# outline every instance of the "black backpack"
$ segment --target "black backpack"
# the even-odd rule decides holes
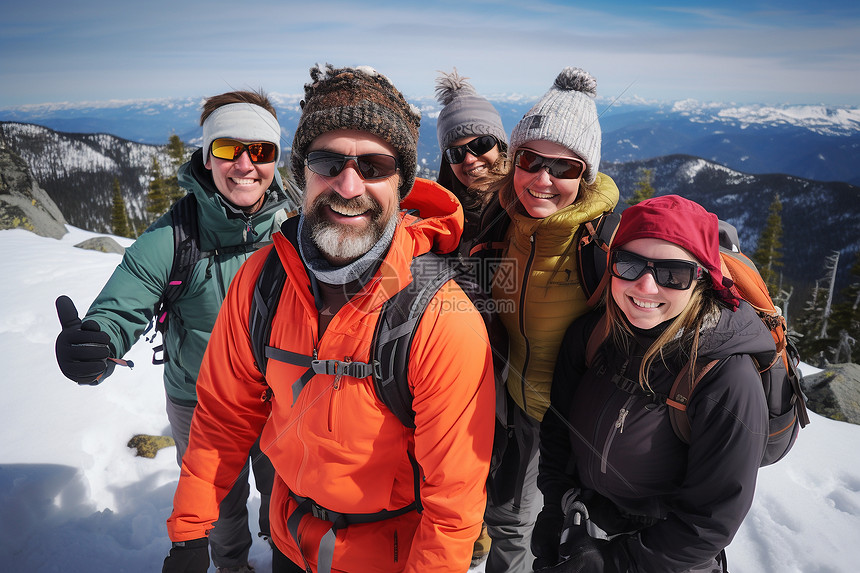
[[[225,247],[212,251],[201,251],[200,244],[196,196],[192,193],[188,193],[176,201],[170,208],[174,242],[173,259],[167,282],[163,292],[153,309],[153,318],[143,334],[153,331],[148,341],[152,343],[157,333],[165,334],[168,330],[170,311],[175,304],[186,294],[190,277],[197,262],[215,255],[236,252],[246,252],[250,247],[253,251],[271,243],[271,240],[255,242],[252,247],[245,245],[237,247]],[[163,343],[153,347],[153,364],[163,364],[169,360]]]
[[[453,279],[474,303],[481,297],[476,284],[467,277],[466,269],[460,261],[439,256],[429,252],[415,257],[411,264],[412,282],[384,303],[371,343],[371,363],[319,360],[273,347],[269,344],[273,317],[286,279],[286,272],[274,247],[269,253],[255,284],[249,319],[249,329],[252,349],[258,369],[265,375],[269,359],[307,367],[306,373],[293,384],[293,400],[314,374],[338,374],[361,378],[371,377],[376,395],[404,425],[411,428],[415,427],[411,393],[407,377],[410,347],[419,323],[430,301],[444,284]],[[475,306],[480,310],[483,306],[479,303]]]
[[[206,255],[200,250],[196,197],[190,193],[177,200],[170,208],[173,223],[174,257],[166,286],[153,310],[153,318],[143,335],[154,329],[152,336],[148,341],[153,342],[156,333],[165,334],[168,328],[170,308],[180,299],[187,289],[187,284],[196,263]],[[153,364],[162,364],[169,361],[163,343],[153,348]]]
[[[621,215],[613,211],[607,211],[591,221],[581,224],[576,234],[575,239],[577,246],[577,265],[580,277],[580,284],[587,297],[587,303],[589,307],[595,307],[600,302],[600,298],[608,281],[607,269],[609,246],[621,219]]]

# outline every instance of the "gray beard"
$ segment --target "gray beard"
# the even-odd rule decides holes
[[[396,213],[390,217],[381,237],[371,248],[351,262],[344,265],[332,265],[317,245],[317,240],[312,237],[312,224],[307,219],[304,214],[300,216],[298,234],[298,247],[302,258],[310,272],[321,282],[332,285],[343,285],[358,279],[369,269],[375,265],[383,258],[391,243],[396,227],[400,219]],[[324,233],[331,237],[332,233],[328,232]]]
[[[346,228],[326,222],[318,222],[311,227],[311,237],[315,245],[325,256],[342,260],[354,260],[366,254],[381,238],[385,230],[379,221],[371,221],[367,229],[357,233],[352,229]]]

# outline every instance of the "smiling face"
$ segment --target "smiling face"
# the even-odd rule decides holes
[[[530,216],[536,218],[544,218],[574,203],[578,197],[581,177],[574,179],[563,179],[550,176],[545,168],[540,168],[535,174],[515,166],[513,182],[514,190],[519,201]],[[545,157],[554,158],[578,158],[575,154],[562,145],[552,142],[540,140],[524,143],[521,148],[529,149]]]
[[[498,144],[485,153],[477,157],[467,151],[464,161],[458,164],[450,164],[451,170],[460,182],[466,187],[473,185],[478,179],[487,175],[491,166],[496,162],[500,154]],[[453,141],[450,146],[454,147],[466,144],[477,138],[477,136],[468,136]]]
[[[210,170],[216,187],[223,197],[236,206],[249,213],[254,213],[262,206],[265,193],[273,181],[276,167],[275,163],[253,164],[246,150],[239,157],[232,161],[217,158],[209,154],[204,167]]]
[[[613,276],[611,280],[611,294],[615,303],[627,318],[631,325],[641,329],[648,330],[678,316],[690,301],[693,291],[693,286],[685,290],[678,290],[657,285],[651,272],[645,272],[637,280],[629,281]],[[636,254],[648,259],[677,259],[697,262],[695,258],[685,249],[673,243],[660,239],[652,238],[634,239],[623,245],[623,250]]]
[[[340,266],[356,260],[366,253],[379,241],[392,218],[397,214],[399,203],[398,187],[400,180],[399,173],[385,179],[365,180],[359,174],[354,161],[349,161],[340,173],[332,177],[320,175],[304,167],[306,183],[303,201],[303,212],[307,222],[311,227],[311,237],[324,256],[331,264]],[[397,156],[396,150],[384,140],[370,133],[352,130],[338,130],[320,135],[309,145],[308,152],[320,150],[355,156],[366,154],[379,153]]]

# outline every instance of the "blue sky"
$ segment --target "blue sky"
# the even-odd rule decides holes
[[[135,2],[83,0],[26,0],[19,2],[3,1],[0,27],[0,109],[28,104],[207,96],[234,89],[263,87],[269,93],[298,94],[309,77],[307,69],[317,62],[347,65],[369,64],[389,76],[408,97],[432,96],[437,70],[459,69],[483,95],[542,95],[563,66],[580,66],[597,77],[599,96],[773,104],[800,103],[860,106],[860,5],[841,1],[734,1],[693,3],[668,0],[653,5],[632,1],[483,0],[298,2],[273,0],[188,2],[183,0]]]

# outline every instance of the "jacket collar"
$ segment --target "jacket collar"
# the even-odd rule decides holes
[[[458,247],[463,227],[463,214],[462,207],[450,191],[429,180],[418,178],[412,190],[401,204],[400,221],[396,227],[391,246],[379,267],[360,293],[353,297],[349,304],[357,305],[362,312],[372,312],[413,281],[410,269],[412,258],[430,251],[441,254],[452,252]],[[296,286],[296,290],[309,312],[316,308],[307,269],[299,254],[295,231],[291,228],[297,225],[297,216],[284,223],[280,232],[274,235],[275,246],[287,272],[288,277]]]
[[[266,234],[271,226],[270,219],[273,212],[282,208],[286,198],[281,177],[277,169],[272,183],[267,191],[263,204],[259,210],[252,215],[248,215],[225,199],[218,191],[212,178],[211,171],[204,167],[202,149],[197,149],[192,155],[190,160],[180,167],[177,175],[179,185],[197,197],[198,206],[201,249],[212,250],[220,247],[233,246],[256,242],[260,235]]]

